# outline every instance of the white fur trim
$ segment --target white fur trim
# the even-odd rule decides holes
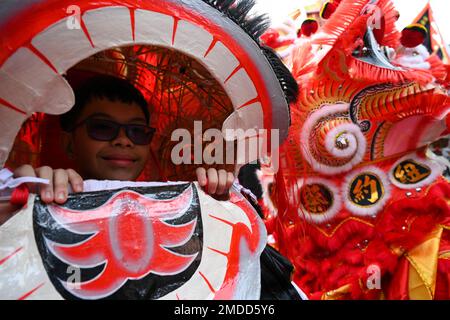
[[[320,119],[333,114],[341,112],[347,112],[349,107],[348,103],[343,103],[339,104],[324,106],[319,110],[311,114],[305,122],[303,128],[301,135],[301,141],[302,145],[301,150],[304,157],[315,171],[325,174],[330,175],[336,174],[348,171],[361,162],[364,156],[366,149],[366,138],[357,125],[350,123],[340,125],[330,131],[325,139],[325,146],[330,153],[338,158],[353,156],[349,162],[344,165],[338,167],[334,167],[318,162],[310,153],[308,142],[309,142],[311,132]],[[341,150],[335,147],[335,139],[340,134],[345,134],[349,143],[349,148],[347,149]]]
[[[352,171],[347,177],[344,184],[344,189],[345,193],[342,198],[343,198],[346,208],[354,214],[358,216],[373,216],[383,209],[386,203],[390,199],[391,193],[391,186],[388,178],[385,172],[379,168],[374,166],[369,166]],[[351,200],[349,196],[350,192],[351,185],[353,181],[356,177],[363,173],[369,173],[374,175],[378,177],[383,185],[384,193],[380,200],[376,203],[370,206],[363,207],[355,204]]]
[[[394,62],[395,63],[407,67],[417,69],[421,69],[428,70],[431,68],[430,64],[426,61],[430,55],[428,51],[425,46],[421,45],[413,48],[407,48],[403,47],[399,52]]]
[[[290,199],[299,200],[295,203],[300,203],[300,207],[298,209],[298,216],[302,219],[314,224],[321,224],[327,222],[331,220],[338,214],[342,207],[342,198],[339,189],[335,184],[328,180],[321,178],[309,178],[305,180],[303,179],[298,179],[296,186],[293,187],[291,192],[295,193],[290,195]],[[319,214],[316,214],[308,212],[299,199],[300,195],[300,191],[302,187],[307,185],[311,185],[313,184],[318,184],[322,185],[327,188],[330,192],[332,196],[332,204],[330,208],[323,213]]]
[[[412,153],[403,157],[396,162],[391,168],[389,172],[389,178],[392,184],[401,189],[412,189],[420,187],[431,184],[438,176],[442,175],[443,171],[445,170],[445,166],[437,161],[421,157],[417,153]],[[414,184],[405,184],[401,183],[395,179],[394,174],[395,169],[399,164],[406,160],[411,160],[420,164],[427,166],[431,172],[429,176],[423,180],[418,182]]]

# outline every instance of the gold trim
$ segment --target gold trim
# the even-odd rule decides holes
[[[350,294],[351,285],[350,284],[346,284],[346,285],[340,287],[340,288],[326,292],[321,296],[321,300],[336,300],[341,299]]]
[[[409,271],[408,287],[409,291],[409,298],[415,300],[432,300],[435,294],[438,258],[439,247],[443,229],[442,227],[438,226],[433,232],[429,234],[426,240],[405,254],[406,259],[410,262]]]
[[[332,233],[328,233],[324,230],[317,226],[313,226],[324,235],[330,238],[334,236],[334,235],[341,226],[350,220],[358,221],[359,222],[369,226],[373,228],[376,226],[362,219],[355,217],[351,216],[346,218],[337,225],[331,232]]]
[[[443,259],[450,260],[450,250],[442,252],[441,252],[438,257],[438,259]]]

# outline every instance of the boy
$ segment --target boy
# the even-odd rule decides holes
[[[103,76],[94,78],[75,91],[75,106],[67,113],[60,117],[61,126],[65,135],[63,140],[66,152],[77,166],[75,169],[53,169],[49,167],[42,167],[35,169],[29,165],[23,165],[15,170],[14,177],[33,176],[49,179],[50,184],[41,186],[39,193],[45,203],[55,202],[61,204],[67,200],[69,186],[76,192],[83,192],[83,179],[114,180],[132,181],[136,179],[144,168],[150,153],[149,145],[155,130],[148,126],[150,117],[146,102],[139,91],[126,81],[116,78]],[[289,262],[267,245],[260,258],[261,264],[261,299],[299,299],[298,294],[290,282],[291,266]],[[222,170],[198,168],[196,172],[198,183],[209,194],[215,196],[226,196],[234,180],[233,173]],[[15,213],[11,205],[0,209],[0,225]]]
[[[61,204],[67,200],[69,184],[74,192],[83,192],[83,179],[115,180],[133,181],[138,177],[144,168],[150,153],[149,143],[155,130],[148,126],[150,117],[146,102],[141,93],[126,80],[108,76],[98,76],[89,80],[75,91],[75,105],[70,111],[60,117],[61,126],[65,136],[63,140],[67,154],[78,166],[74,169],[53,169],[46,166],[35,169],[29,165],[23,165],[14,171],[14,177],[33,176],[49,179],[50,184],[41,186],[39,193],[43,201],[47,203],[54,202]],[[217,196],[226,195],[234,180],[233,173],[222,170],[198,168],[196,172],[198,183],[208,194]]]

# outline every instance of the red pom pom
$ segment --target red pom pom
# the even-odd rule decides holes
[[[302,23],[301,28],[301,34],[306,35],[304,36],[308,37],[317,32],[318,28],[318,24],[316,20],[314,19],[307,19]]]
[[[414,25],[410,25],[403,29],[401,37],[401,44],[405,47],[409,48],[413,48],[417,46],[422,44],[424,42],[427,35],[427,31],[425,27],[419,24],[412,24]]]
[[[260,37],[260,38],[262,42],[266,45],[270,47],[275,47],[275,45],[279,37],[280,36],[278,31],[274,29],[270,28]]]
[[[324,3],[320,12],[320,17],[324,19],[329,19],[334,12],[335,12],[337,8],[337,4],[332,2],[331,2],[327,1],[329,2]]]
[[[27,185],[23,184],[22,184],[17,187],[14,190],[11,195],[10,202],[11,204],[16,205],[23,206],[27,203],[29,194],[29,191]]]

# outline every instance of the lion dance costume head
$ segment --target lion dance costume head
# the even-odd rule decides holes
[[[450,212],[448,204],[450,189],[448,182],[442,177],[443,165],[427,156],[427,145],[448,133],[448,114],[450,107],[444,64],[435,56],[423,52],[422,47],[405,32],[401,33],[394,28],[398,15],[390,1],[344,1],[329,2],[325,7],[321,17],[328,18],[309,41],[304,41],[293,50],[289,63],[300,88],[299,101],[291,106],[292,125],[286,142],[282,147],[280,157],[280,168],[276,176],[272,194],[273,204],[277,211],[268,218],[268,226],[280,251],[290,258],[295,267],[295,282],[311,299],[414,299],[449,298],[450,246]]]

